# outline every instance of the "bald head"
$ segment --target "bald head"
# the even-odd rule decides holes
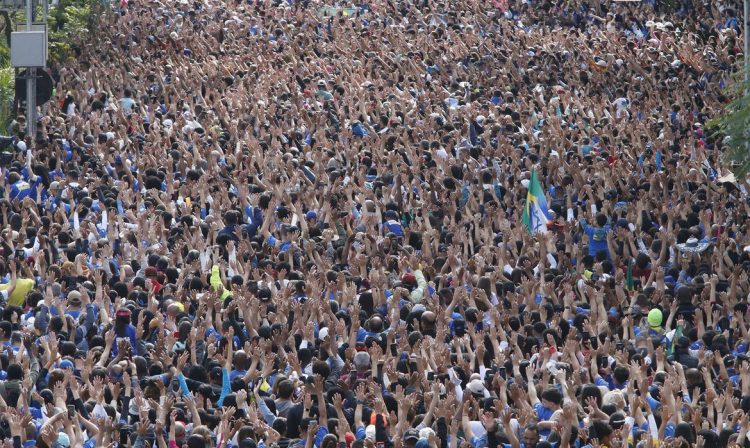
[[[427,325],[431,325],[435,324],[436,318],[436,316],[434,312],[430,311],[426,311],[422,314],[421,319],[422,323]]]

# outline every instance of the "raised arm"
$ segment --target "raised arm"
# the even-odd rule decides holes
[[[526,368],[527,382],[527,391],[529,398],[529,400],[532,406],[541,402],[538,398],[536,388],[533,381],[534,369],[530,363]]]

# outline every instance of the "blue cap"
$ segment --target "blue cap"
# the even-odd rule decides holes
[[[313,219],[317,219],[318,217],[316,212],[311,210],[312,211],[308,211],[305,216],[307,220]]]
[[[62,448],[69,448],[70,446],[70,440],[69,436],[65,433],[63,432],[59,432],[57,440],[54,445],[56,445]]]
[[[62,360],[59,365],[59,368],[64,369],[72,369],[74,368],[74,364],[71,361],[67,360]]]

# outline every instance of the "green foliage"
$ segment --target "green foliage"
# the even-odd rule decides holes
[[[53,61],[63,63],[71,60],[74,56],[71,46],[71,42],[81,39],[84,35],[89,33],[94,27],[98,0],[61,0],[58,6],[50,10],[48,21],[50,57]]]
[[[0,67],[6,67],[10,62],[10,50],[8,46],[4,44],[0,45]],[[0,41],[4,41],[4,39],[0,38]]]
[[[0,69],[0,133],[4,133],[13,117],[13,104],[15,92],[15,74],[14,69],[7,65]]]
[[[55,40],[53,41],[50,37],[49,44],[49,56],[51,60],[55,62],[62,63],[67,62],[73,59],[74,55],[69,43],[64,41]]]
[[[726,162],[733,164],[733,172],[737,179],[744,179],[750,172],[750,84],[742,80],[742,70],[737,72],[737,78],[727,92],[734,100],[725,107],[723,114],[706,123],[715,137],[720,138],[728,137],[727,148],[723,156]]]

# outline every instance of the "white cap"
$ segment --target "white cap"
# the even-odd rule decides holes
[[[322,327],[318,332],[318,339],[323,340],[324,340],[328,337],[329,333],[329,329],[326,327]]]
[[[25,141],[21,140],[16,145],[19,151],[25,151],[27,148]]]
[[[429,439],[431,435],[435,435],[435,433],[433,429],[428,427],[423,427],[419,432],[419,438],[422,439]]]
[[[364,437],[368,440],[374,441],[376,437],[376,430],[375,425],[371,425],[366,426],[365,433],[366,437]]]
[[[527,179],[523,179],[521,180],[521,184],[524,188],[528,188],[530,181]]]
[[[473,394],[483,394],[485,390],[485,387],[482,381],[478,379],[477,379],[470,381],[467,387],[468,390]]]

